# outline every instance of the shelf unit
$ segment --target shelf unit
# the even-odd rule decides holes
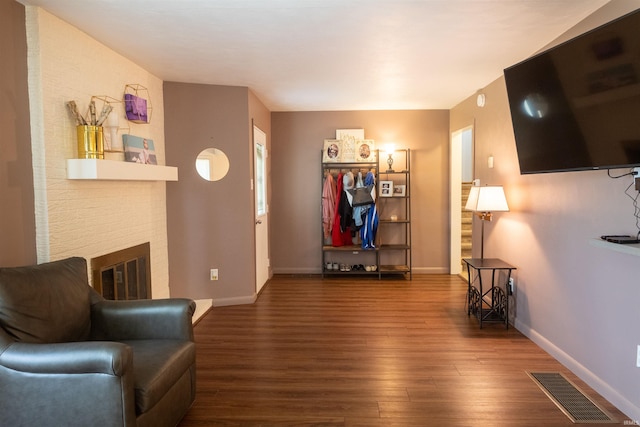
[[[396,150],[393,154],[394,162],[390,169],[386,167],[381,168],[377,184],[392,181],[391,197],[383,197],[379,187],[378,209],[379,219],[378,241],[379,253],[379,270],[381,274],[408,274],[412,279],[411,228],[411,193],[410,170],[410,149]],[[380,163],[386,165],[386,159],[380,159]]]
[[[376,179],[376,205],[379,220],[374,249],[363,249],[358,234],[354,245],[334,246],[325,239],[321,228],[322,250],[322,275],[377,276],[380,280],[383,275],[392,274],[408,275],[412,279],[411,254],[410,177],[410,150],[395,150],[394,157],[399,167],[398,171],[388,171],[386,165],[386,159],[380,159],[380,150],[376,151],[376,162],[352,162],[346,163],[322,162],[322,183],[329,172],[337,178],[338,173],[352,172],[356,178],[359,171],[365,176],[368,171],[374,172]],[[381,198],[380,181],[394,181],[394,186],[399,185],[404,186],[404,194]],[[347,271],[327,268],[327,263],[338,266],[342,264],[350,266],[354,265],[375,266],[375,270],[368,271],[359,269]],[[384,163],[385,167],[381,168],[380,163]]]

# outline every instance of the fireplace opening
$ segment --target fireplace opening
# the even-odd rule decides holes
[[[106,299],[113,300],[126,300],[151,299],[150,254],[150,242],[114,252],[91,259],[91,266],[94,289]]]

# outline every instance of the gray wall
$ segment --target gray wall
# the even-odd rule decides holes
[[[23,5],[11,0],[0,0],[0,266],[12,266],[36,263],[35,215],[34,210],[33,179],[27,79],[27,51],[25,27],[25,9]]]
[[[177,297],[182,296],[197,299],[213,299],[214,305],[249,302],[255,298],[254,211],[254,196],[250,181],[253,175],[251,122],[253,118],[263,131],[268,132],[268,112],[245,87],[234,87],[167,82],[164,86],[166,163],[179,168],[179,181],[167,183],[167,219],[169,254],[169,271],[171,295]],[[199,152],[208,147],[218,148],[227,154],[230,164],[228,175],[219,182],[204,181],[195,171],[195,160]],[[219,268],[219,281],[210,281],[209,273],[210,268]]]

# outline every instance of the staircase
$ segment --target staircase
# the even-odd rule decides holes
[[[462,194],[461,237],[461,259],[466,258],[471,258],[472,254],[471,250],[472,246],[472,224],[473,212],[464,210],[466,204],[472,183],[462,183]],[[461,260],[463,273],[466,275],[466,266]]]

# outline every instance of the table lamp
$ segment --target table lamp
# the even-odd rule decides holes
[[[395,144],[391,143],[387,144],[386,143],[385,150],[385,151],[388,155],[387,162],[388,166],[388,170],[385,172],[394,172],[393,168],[392,168],[394,160],[393,155],[395,151]]]
[[[509,211],[504,191],[502,186],[472,186],[470,190],[469,196],[466,204],[465,209],[475,212],[482,222],[481,235],[481,259],[484,259],[484,222],[492,220],[492,212],[496,212]]]

